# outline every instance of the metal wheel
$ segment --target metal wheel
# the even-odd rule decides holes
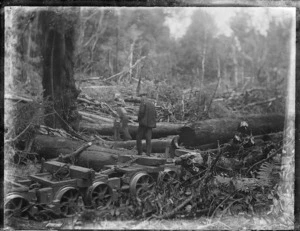
[[[130,182],[130,193],[134,196],[139,199],[142,199],[151,194],[154,188],[154,181],[152,177],[146,173],[144,172],[140,172],[135,175]]]
[[[72,187],[67,187],[58,192],[57,198],[59,199],[60,203],[60,211],[63,216],[68,217],[72,216],[73,215],[78,211],[78,207],[77,203],[78,203],[79,194],[78,190]]]
[[[5,205],[5,211],[4,209],[5,218],[16,217],[28,218],[28,210],[30,206],[29,202],[23,197],[19,195],[12,195],[8,197],[6,202]]]
[[[178,175],[176,171],[169,169],[165,169],[165,170],[159,173],[159,175],[158,179],[160,183],[167,183],[176,184],[178,180]]]
[[[110,186],[105,183],[101,182],[96,182],[89,188],[88,193],[88,199],[92,207],[98,209],[98,208],[102,208],[107,206],[111,203],[113,194],[113,192]]]

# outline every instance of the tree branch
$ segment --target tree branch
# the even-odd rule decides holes
[[[25,132],[31,125],[31,123],[29,123],[25,129],[14,138],[13,139],[5,140],[6,141],[3,143],[7,143],[16,141],[21,135],[25,133]]]
[[[71,161],[73,165],[75,161],[74,160],[78,158],[79,154],[83,152],[85,150],[92,145],[92,142],[87,142],[89,143],[86,143],[81,146],[74,152],[73,153],[62,156],[59,157],[59,161],[60,160],[63,162],[67,161],[69,158]]]
[[[142,57],[136,61],[134,65],[133,65],[128,69],[126,69],[120,72],[105,79],[103,80],[105,81],[109,80],[115,77],[130,71],[132,69],[136,67],[138,63],[140,63],[144,58],[145,60],[146,56],[144,56]]]
[[[9,94],[5,94],[5,99],[20,101],[27,102],[33,102],[33,99],[25,98],[26,97],[17,96]]]

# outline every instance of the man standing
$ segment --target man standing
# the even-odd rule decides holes
[[[138,114],[138,119],[139,125],[136,138],[137,140],[137,147],[138,155],[142,155],[142,140],[145,135],[146,141],[146,152],[147,156],[150,156],[152,147],[151,148],[152,128],[156,128],[156,114],[155,105],[147,99],[146,98],[147,93],[140,94],[141,98],[141,101]]]
[[[118,115],[118,118],[115,119],[114,124],[114,136],[115,140],[119,140],[121,139],[125,141],[129,140],[133,139],[132,138],[129,132],[128,125],[129,120],[128,117],[127,113],[122,103],[118,102],[118,106],[116,111]]]

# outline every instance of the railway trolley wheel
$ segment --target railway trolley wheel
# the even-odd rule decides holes
[[[134,196],[139,199],[143,199],[144,198],[148,195],[150,195],[154,188],[154,179],[148,174],[144,172],[140,172],[133,176],[133,177],[130,182],[130,193]]]
[[[111,187],[107,184],[103,182],[95,182],[88,190],[88,200],[92,207],[97,209],[109,206],[112,200],[113,195],[113,191]]]
[[[60,202],[60,211],[62,215],[66,217],[70,217],[74,215],[79,209],[78,204],[79,193],[77,189],[73,187],[65,187],[58,192],[56,197]]]
[[[20,195],[11,195],[9,196],[8,196],[5,203],[5,207],[4,212],[5,218],[18,217],[27,218],[29,214],[28,211],[30,205],[29,201]]]
[[[158,179],[160,183],[171,183],[172,185],[176,185],[178,182],[178,176],[177,172],[171,169],[165,169],[165,170],[160,172],[159,175]]]

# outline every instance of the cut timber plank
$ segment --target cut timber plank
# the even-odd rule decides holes
[[[164,158],[151,157],[143,156],[138,156],[122,155],[124,156],[119,156],[118,161],[122,163],[128,162],[134,158],[136,158],[137,159],[133,162],[140,165],[151,166],[155,166],[164,165],[166,163],[166,159]]]
[[[69,167],[70,169],[70,176],[71,178],[90,179],[94,179],[95,175],[95,171],[94,170],[78,166],[75,166],[73,165]],[[65,165],[67,164],[56,161],[48,161],[44,163],[44,167],[48,172],[53,173],[57,171],[59,169]]]
[[[68,186],[72,186],[76,187],[77,185],[77,181],[76,179],[72,179],[61,181],[52,181],[51,178],[51,174],[46,175],[44,174],[38,174],[34,175],[30,175],[29,177],[33,180],[38,182],[45,186],[55,187]]]

